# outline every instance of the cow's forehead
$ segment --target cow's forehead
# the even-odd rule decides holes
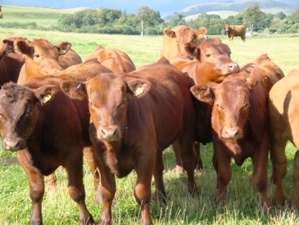
[[[232,104],[236,104],[239,103],[234,101],[237,99],[247,99],[247,98],[249,95],[249,89],[247,84],[246,81],[239,79],[234,79],[229,81],[223,82],[217,86],[215,93],[217,101],[218,100],[225,101],[229,100]]]
[[[15,84],[7,84],[3,85],[0,91],[0,101],[1,103],[6,102],[6,104],[10,103],[11,104],[14,102],[21,101],[19,100],[23,101],[24,99],[25,103],[27,100],[36,98],[33,92],[26,88]]]

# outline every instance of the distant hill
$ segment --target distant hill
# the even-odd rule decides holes
[[[221,15],[223,11],[227,12],[231,12],[231,16],[241,12],[246,8],[251,5],[257,3],[262,11],[266,13],[271,13],[284,12],[287,16],[293,12],[298,8],[299,8],[299,4],[290,4],[282,2],[271,0],[240,0],[236,1],[224,1],[204,3],[190,6],[178,12],[187,17],[197,15],[203,13],[208,13],[213,12],[213,14],[217,14]],[[168,16],[163,19],[171,19],[171,15]],[[225,15],[230,16],[226,13]]]

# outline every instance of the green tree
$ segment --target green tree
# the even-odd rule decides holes
[[[256,3],[249,6],[241,13],[243,17],[243,24],[248,27],[253,27],[253,29],[254,31],[259,30],[261,30],[265,28],[267,23],[266,22],[266,13],[262,12],[260,9],[258,4]]]
[[[145,27],[152,27],[162,22],[163,21],[161,18],[160,13],[150,9],[150,8],[146,6],[142,6],[144,7],[139,8],[137,12],[137,18],[139,19],[141,28],[141,33],[143,36]]]
[[[184,16],[181,14],[177,12],[175,12],[174,14],[173,12],[171,19],[168,24],[169,27],[172,28],[178,25],[186,25],[186,21],[184,20]]]

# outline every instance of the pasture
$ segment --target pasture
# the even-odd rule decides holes
[[[212,144],[201,146],[201,153],[205,170],[196,173],[196,180],[200,194],[197,198],[191,197],[187,190],[186,183],[187,175],[176,176],[174,170],[174,155],[171,149],[167,149],[164,153],[164,161],[165,165],[164,178],[167,196],[167,205],[160,205],[152,194],[151,214],[154,224],[160,225],[199,224],[246,224],[250,225],[265,224],[299,224],[298,212],[287,207],[281,208],[275,208],[272,216],[265,214],[260,210],[258,196],[251,183],[252,164],[250,160],[246,161],[243,166],[239,167],[232,162],[233,175],[232,180],[228,188],[228,198],[225,206],[217,207],[214,202],[216,191],[216,174],[212,165]],[[131,36],[46,32],[32,30],[0,29],[0,37],[8,35],[24,36],[31,40],[38,37],[46,37],[53,45],[65,40],[71,42],[73,49],[79,53],[83,60],[96,49],[99,44],[107,48],[117,48],[127,53],[131,58],[137,67],[154,62],[158,60],[162,43],[162,36]],[[26,175],[18,164],[9,162],[11,158],[15,158],[16,153],[4,153],[1,149],[0,156],[0,224],[7,225],[13,225],[28,224],[31,206]],[[226,36],[220,36],[224,42],[230,46],[232,53],[231,58],[241,65],[254,59],[261,54],[266,53],[286,74],[293,68],[299,69],[299,37],[278,35],[268,36],[259,35],[248,39],[244,44],[238,36],[231,43]],[[66,186],[66,172],[57,171],[58,185],[56,189],[45,193],[43,204],[43,217],[45,225],[61,224],[68,225],[78,224],[78,209],[67,193]],[[113,207],[113,224],[138,224],[140,220],[139,210],[133,196],[133,188],[137,176],[132,172],[127,178],[117,179],[117,190]],[[94,204],[95,196],[92,176],[86,165],[85,172],[86,203],[95,220],[98,221],[101,207]],[[292,185],[292,164],[295,148],[289,143],[287,147],[288,159],[288,173],[284,183],[288,196]],[[269,182],[269,195],[271,200],[275,186]],[[271,164],[269,161],[268,170],[268,181],[271,175]],[[151,191],[154,193],[154,183]]]

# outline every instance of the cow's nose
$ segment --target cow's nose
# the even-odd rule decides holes
[[[231,73],[238,73],[240,70],[240,68],[238,64],[236,63],[230,63],[228,64],[227,65],[227,66]]]
[[[109,126],[111,127],[106,127],[101,129],[100,135],[100,139],[104,140],[105,141],[118,141],[119,139],[119,135],[118,128],[115,126]]]
[[[16,138],[14,139],[4,139],[2,143],[3,150],[8,151],[15,151],[20,150],[21,146],[21,142],[20,139]]]
[[[236,139],[239,132],[239,129],[237,128],[228,128],[230,129],[225,129],[225,138],[230,139]]]

